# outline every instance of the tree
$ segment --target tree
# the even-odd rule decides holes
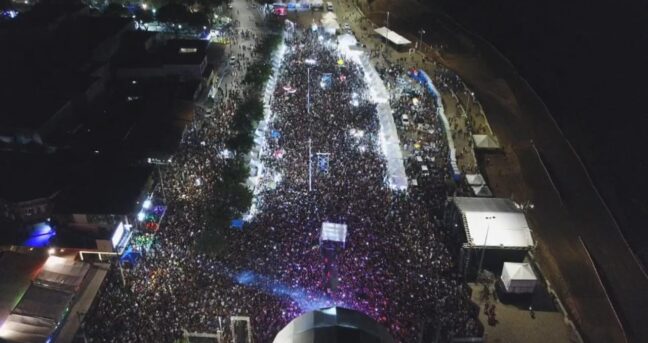
[[[190,13],[186,21],[188,25],[199,28],[209,25],[209,20],[207,15],[203,12],[197,12],[195,13]]]
[[[153,15],[151,10],[145,10],[138,6],[135,10],[135,15],[138,20],[141,20],[145,22],[152,22],[154,19]]]
[[[183,23],[188,21],[190,14],[186,6],[178,3],[170,3],[160,8],[157,12],[157,19],[162,22],[173,23]]]
[[[244,154],[250,151],[253,145],[253,138],[251,134],[247,132],[239,132],[231,138],[226,142],[228,149],[236,151],[239,153]]]
[[[112,17],[126,17],[130,16],[128,11],[125,7],[120,4],[116,3],[110,3],[104,10],[104,15]]]
[[[14,9],[13,5],[11,1],[12,0],[0,0],[0,11],[6,11]]]

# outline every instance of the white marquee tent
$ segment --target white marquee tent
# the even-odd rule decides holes
[[[480,174],[466,174],[465,176],[468,184],[474,186],[484,185],[485,183],[485,181],[482,175]]]
[[[331,34],[335,34],[340,28],[340,26],[338,22],[337,17],[333,12],[328,12],[322,15],[321,21],[322,25],[327,32],[327,33]]]
[[[323,14],[322,17],[321,21],[324,22],[324,21],[337,20],[337,15],[333,12],[327,12]]]
[[[475,196],[480,197],[492,197],[493,195],[490,189],[487,185],[483,184],[480,185],[472,186],[471,187]]]
[[[474,136],[473,134],[473,140],[477,149],[499,149],[500,145],[498,141],[494,136],[488,135],[479,134],[475,134]]]
[[[529,263],[522,263],[504,262],[501,278],[501,280],[505,288],[508,293],[516,293],[518,294],[533,293],[537,283],[537,278],[532,268]]]
[[[511,200],[502,198],[482,198],[454,197],[453,201],[460,212],[462,217],[466,234],[468,245],[475,247],[526,249],[531,248],[534,244],[528,224],[524,214]]]
[[[385,27],[381,27],[374,30],[374,31],[391,42],[396,45],[406,45],[411,44],[411,41],[402,36],[395,32]]]

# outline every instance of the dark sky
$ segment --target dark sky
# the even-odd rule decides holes
[[[472,0],[422,0],[439,4],[453,17],[471,30],[493,43],[515,66],[540,95],[588,166],[597,184],[608,189],[606,197],[616,197],[621,203],[617,212],[622,224],[640,239],[648,243],[648,233],[643,222],[648,216],[648,201],[645,193],[648,189],[648,77],[648,1],[630,1],[500,0],[494,1]]]

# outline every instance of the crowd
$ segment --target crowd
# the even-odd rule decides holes
[[[285,41],[287,47],[270,106],[272,114],[259,160],[264,165],[260,191],[254,199],[257,210],[241,230],[229,230],[224,232],[225,250],[216,257],[196,250],[196,241],[205,228],[199,203],[221,177],[220,173],[229,158],[223,153],[227,139],[232,135],[229,125],[243,89],[236,85],[220,103],[217,118],[205,118],[188,132],[174,161],[164,172],[168,211],[151,250],[140,263],[125,272],[126,286],[122,285],[118,271],[112,271],[97,304],[84,321],[84,329],[90,342],[170,342],[181,335],[183,331],[222,332],[225,342],[232,342],[230,316],[249,316],[255,342],[270,342],[283,326],[305,311],[335,305],[359,310],[383,324],[398,342],[431,341],[434,336],[448,342],[453,337],[480,335],[475,309],[470,300],[468,287],[455,272],[457,237],[442,221],[448,193],[447,150],[435,116],[434,103],[426,92],[412,91],[391,99],[396,120],[406,111],[429,130],[427,136],[413,136],[402,126],[403,143],[411,151],[407,169],[412,178],[421,180],[418,187],[410,187],[407,192],[392,191],[386,183],[386,167],[379,143],[379,127],[375,105],[368,100],[362,68],[338,54],[334,43],[322,41],[316,32],[298,30]],[[346,245],[336,256],[337,287],[331,288],[325,275],[325,262],[319,247],[320,228],[324,221],[347,224],[349,230]],[[407,81],[402,70],[395,68],[382,74],[394,90]],[[423,176],[414,164],[417,155],[428,164],[430,173]]]

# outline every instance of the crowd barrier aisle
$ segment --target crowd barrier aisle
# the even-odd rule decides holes
[[[456,150],[450,126],[444,110],[441,94],[437,90],[432,81],[425,71],[419,69],[410,73],[410,76],[423,84],[434,98],[437,108],[437,114],[441,119],[448,143],[450,167],[452,168],[454,178],[457,180],[461,178],[461,171],[458,166],[456,155]]]
[[[404,165],[400,142],[389,102],[389,93],[375,68],[371,63],[366,55],[358,56],[359,63],[363,70],[368,87],[371,99],[375,104],[380,125],[380,144],[384,155],[387,161],[387,168],[389,179],[390,187],[400,190],[406,190],[408,186],[408,181]]]
[[[246,221],[251,219],[255,214],[257,210],[257,197],[261,190],[259,186],[260,181],[263,177],[265,170],[261,160],[267,146],[266,141],[266,135],[269,124],[272,120],[273,114],[271,110],[271,103],[273,94],[276,87],[277,79],[283,60],[286,48],[283,38],[277,49],[273,52],[271,60],[272,66],[272,72],[265,86],[263,94],[263,119],[260,120],[255,131],[255,144],[251,151],[249,156],[250,164],[250,173],[247,184],[253,194],[252,206],[244,216]]]

